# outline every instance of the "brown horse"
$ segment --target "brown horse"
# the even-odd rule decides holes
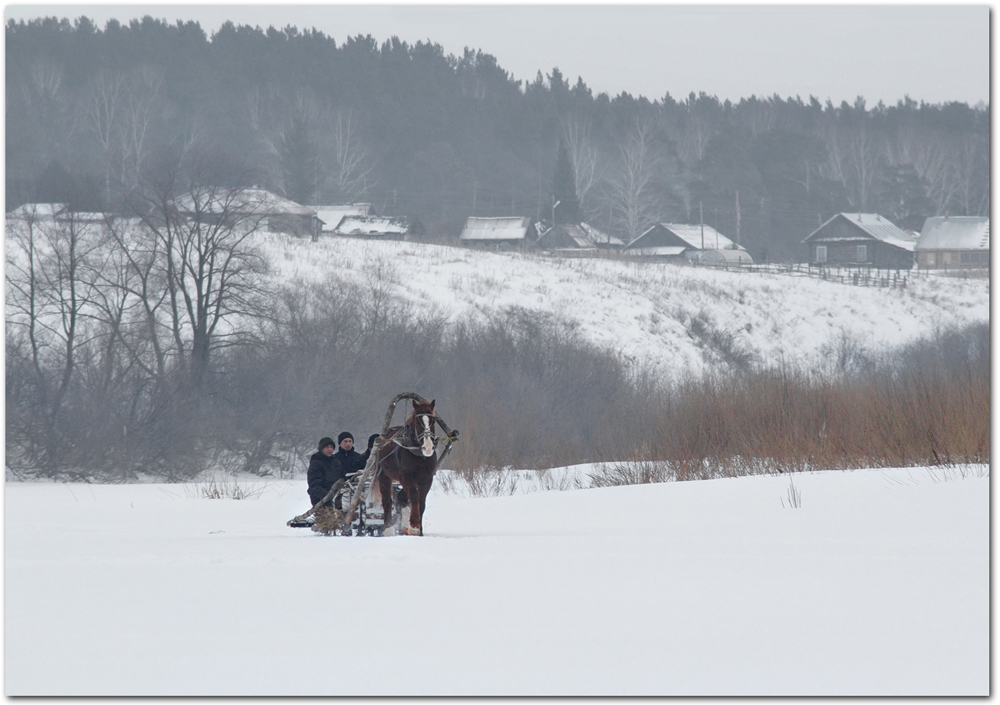
[[[378,486],[383,508],[385,525],[390,525],[393,502],[392,481],[398,482],[402,487],[399,499],[401,505],[408,502],[410,510],[409,520],[402,528],[403,534],[422,535],[422,518],[425,507],[425,499],[431,487],[437,468],[435,429],[435,399],[429,402],[413,400],[413,411],[403,426],[390,429],[380,444],[378,459]]]

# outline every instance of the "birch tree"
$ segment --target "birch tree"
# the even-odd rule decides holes
[[[638,120],[629,131],[620,145],[618,158],[607,179],[607,203],[614,221],[630,240],[635,239],[650,225],[661,217],[662,208],[661,195],[657,191],[657,176],[665,161],[661,147],[654,137],[650,121]]]

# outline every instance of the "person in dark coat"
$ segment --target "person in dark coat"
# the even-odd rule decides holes
[[[307,476],[309,497],[314,506],[324,497],[338,480],[350,474],[364,469],[378,434],[373,434],[369,439],[368,449],[362,455],[353,450],[354,439],[351,433],[345,431],[338,435],[337,443],[340,447],[334,452],[335,443],[329,436],[319,440],[319,451],[311,456]]]

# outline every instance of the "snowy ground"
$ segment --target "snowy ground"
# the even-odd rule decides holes
[[[375,287],[412,302],[416,310],[440,312],[454,321],[487,317],[492,312],[512,305],[555,314],[577,329],[588,340],[621,353],[625,359],[652,366],[665,376],[681,378],[725,363],[706,335],[697,335],[691,321],[700,317],[700,328],[731,337],[733,344],[765,364],[788,363],[805,370],[827,370],[845,348],[863,348],[874,351],[910,342],[944,325],[989,321],[989,280],[922,275],[910,277],[906,289],[860,287],[789,275],[730,272],[665,263],[638,263],[601,259],[567,259],[530,254],[485,252],[463,248],[410,243],[369,241],[347,238],[326,238],[318,242],[264,234],[257,238],[273,267],[273,280],[293,286],[315,286],[332,273],[347,278],[362,292]]]
[[[307,508],[304,481],[261,484],[258,498],[239,501],[202,498],[198,485],[95,485],[5,483],[5,693],[11,695],[975,695],[989,694],[989,476],[985,465],[957,469],[911,469],[813,473],[596,489],[520,492],[504,497],[474,498],[434,491],[428,500],[425,537],[365,538],[326,537],[285,527],[285,520]],[[790,508],[791,482],[800,494],[801,507]]]

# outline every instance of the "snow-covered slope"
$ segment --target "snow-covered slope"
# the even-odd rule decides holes
[[[308,505],[303,481],[270,483],[255,500],[205,500],[196,485],[97,485],[6,483],[5,553],[5,694],[12,695],[979,695],[989,694],[989,480],[986,466],[797,474],[472,498],[431,491],[424,537],[325,537],[284,524]],[[788,507],[793,487],[802,501],[799,508]]]
[[[678,377],[726,363],[712,337],[766,364],[784,362],[815,371],[827,370],[845,345],[874,351],[908,342],[932,333],[937,326],[989,320],[989,279],[911,276],[905,289],[859,287],[788,275],[730,272],[660,263],[634,263],[604,259],[566,259],[516,253],[492,253],[445,246],[335,238],[312,242],[262,234],[259,240],[273,266],[273,279],[298,286],[319,283],[333,272],[362,288],[378,286],[412,302],[417,311],[437,311],[456,321],[464,317],[485,318],[498,309],[515,306],[552,313],[570,323],[590,341],[613,349],[629,360],[651,366],[664,375]]]

